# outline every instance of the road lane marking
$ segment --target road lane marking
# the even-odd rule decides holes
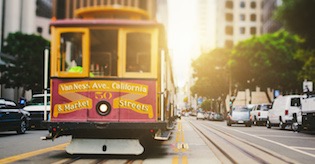
[[[179,162],[179,156],[174,156],[172,159],[172,164],[178,164]]]
[[[270,135],[260,134],[256,136],[268,137],[283,138],[298,139],[309,139],[307,140],[311,139],[309,140],[315,140],[315,137],[299,137],[291,136],[277,135]]]
[[[53,164],[62,164],[66,163],[72,159],[68,158],[65,158],[67,159],[63,159],[59,161],[52,163]]]
[[[315,148],[305,147],[300,147],[292,146],[292,148],[300,149],[304,150],[308,150],[315,151]]]
[[[188,161],[187,156],[183,156],[182,159],[182,164],[188,164]]]
[[[16,161],[31,157],[42,154],[52,151],[57,150],[64,150],[65,148],[69,143],[65,143],[65,144],[58,145],[53,147],[46,148],[34,151],[26,153],[13,156],[1,159],[0,158],[0,163],[3,164],[11,163]]]
[[[315,154],[313,154],[303,151],[287,145],[271,140],[264,138],[254,135],[244,132],[240,131],[241,130],[231,129],[232,130],[233,130],[240,133],[253,137],[269,142],[275,144],[286,148],[300,153],[306,155],[310,156],[314,158],[315,158]]]
[[[177,132],[175,134],[175,142],[176,142],[173,150],[177,153],[182,152],[184,152],[188,150],[189,148],[188,144],[183,142],[185,141],[184,134],[182,126],[182,122],[180,121],[178,121],[177,128]],[[176,164],[180,163],[180,158],[182,164],[186,164],[188,163],[187,156],[183,154],[181,154],[174,156],[172,159],[172,164]]]
[[[172,164],[179,164],[180,162],[179,158],[180,160],[180,157],[178,156],[174,156],[172,160]],[[182,156],[181,160],[181,164],[188,164],[188,161],[187,156]]]

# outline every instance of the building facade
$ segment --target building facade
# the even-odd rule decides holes
[[[217,0],[217,17],[216,24],[217,28],[216,35],[216,47],[231,47],[236,44],[240,41],[244,40],[256,35],[257,36],[267,33],[271,33],[276,31],[280,29],[281,27],[280,23],[279,23],[273,19],[273,14],[277,7],[282,4],[282,0]]]
[[[262,28],[262,33],[271,33],[276,31],[280,29],[281,28],[281,24],[273,19],[273,14],[276,9],[282,4],[282,0],[264,0],[263,3],[263,8],[262,23],[263,21]]]
[[[96,6],[113,6],[117,7],[122,6],[127,7],[138,8],[147,11],[153,20],[156,16],[156,9],[157,5],[156,4],[156,0],[53,0],[53,12],[52,14],[54,18],[59,19],[70,18],[74,18],[76,17],[74,13],[77,9]]]
[[[262,35],[262,4],[263,0],[217,0],[217,10],[218,14],[217,21],[217,47],[231,47],[238,42],[249,38],[255,35]]]
[[[35,34],[40,35],[49,41],[50,36],[49,33],[49,23],[51,16],[51,0],[26,0],[28,1],[22,0],[0,0],[0,22],[1,20],[0,31],[1,35],[0,40],[0,53],[3,46],[5,38],[7,37],[9,33],[21,32],[27,34]],[[0,97],[7,98],[12,100],[16,100],[21,96],[21,91],[16,89],[8,89],[1,85],[0,90]],[[27,92],[25,96],[28,98],[31,98],[31,92]],[[0,55],[3,57],[4,55]]]

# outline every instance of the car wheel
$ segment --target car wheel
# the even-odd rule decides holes
[[[280,120],[279,127],[279,128],[283,130],[284,128],[285,130],[286,125],[281,121]]]
[[[295,132],[300,132],[301,128],[301,126],[296,122],[295,122],[291,125],[291,129]]]
[[[270,129],[271,128],[271,124],[268,118],[266,122],[266,127]]]
[[[253,125],[257,126],[257,120],[255,116],[254,118]]]
[[[20,134],[24,134],[25,133],[27,128],[26,125],[26,121],[24,120],[23,119],[20,123],[19,129],[17,129],[17,133]]]

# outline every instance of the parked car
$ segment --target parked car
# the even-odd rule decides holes
[[[314,130],[315,128],[315,94],[311,95],[313,94],[307,93],[301,100],[301,111],[300,113],[293,114],[293,117],[292,130],[296,131],[305,130]],[[301,116],[300,115],[301,112]]]
[[[247,104],[246,106],[251,112],[253,109],[254,108],[258,105],[256,104]]]
[[[27,102],[26,106],[23,109],[31,113],[30,118],[31,118],[30,123],[30,127],[33,128],[45,128],[43,127],[42,126],[42,122],[44,119],[44,113],[45,109],[44,102],[44,94],[34,94],[31,100]],[[50,94],[47,94],[47,107],[46,105],[47,118],[49,118],[50,108]]]
[[[252,119],[254,125],[262,125],[266,124],[268,114],[268,110],[273,106],[270,104],[257,104],[259,105],[255,105],[252,109],[251,113]]]
[[[227,126],[231,126],[233,124],[243,124],[247,127],[251,127],[252,123],[250,115],[250,110],[245,106],[234,106],[230,112],[228,113],[227,118]]]
[[[19,134],[24,134],[28,128],[29,124],[30,117],[30,113],[22,109],[20,109],[18,105],[13,101],[2,98],[0,98],[0,131],[15,131]]]
[[[199,120],[200,119],[205,120],[206,118],[204,114],[204,112],[198,112],[196,116],[196,119]]]
[[[223,121],[224,119],[223,114],[219,113],[215,113],[213,117],[213,120],[216,121]]]
[[[273,126],[278,126],[282,129],[285,129],[285,127],[291,125],[292,127],[293,119],[297,119],[300,123],[302,118],[301,115],[301,107],[300,109],[301,104],[301,100],[302,96],[300,95],[287,95],[285,96],[280,96],[275,99],[272,105],[272,107],[268,112],[267,120],[266,124],[267,128],[271,128]]]
[[[209,112],[207,119],[211,121],[214,120],[215,112]]]

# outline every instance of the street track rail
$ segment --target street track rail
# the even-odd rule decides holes
[[[144,162],[141,160],[135,160],[119,159],[90,159],[88,158],[84,159],[80,157],[76,157],[74,158],[65,159],[52,163],[53,164],[65,164],[82,163],[96,164],[111,163],[115,163],[132,164],[136,164]]]
[[[203,124],[195,122],[193,123],[189,121],[190,124],[201,137],[205,139],[207,143],[211,144],[222,154],[217,156],[218,158],[227,159],[232,163],[260,163],[264,164],[271,163],[275,163],[279,164],[282,163],[286,164],[297,163],[296,161],[280,155],[267,149],[260,146],[247,141],[243,139],[233,135],[219,128],[214,126],[210,126],[209,124]]]

